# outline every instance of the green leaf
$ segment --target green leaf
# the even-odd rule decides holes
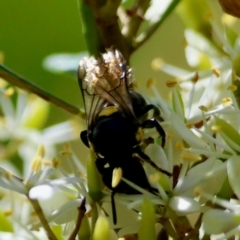
[[[0,231],[7,232],[13,232],[14,230],[11,222],[7,216],[6,217],[4,213],[0,208]]]
[[[145,198],[143,201],[141,209],[142,217],[138,233],[138,240],[156,240],[155,231],[155,214],[154,207],[151,201],[150,200]]]

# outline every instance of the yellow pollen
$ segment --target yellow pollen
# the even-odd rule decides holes
[[[199,77],[199,75],[197,71],[191,79],[191,82],[196,83],[198,81]]]
[[[211,130],[215,133],[219,132],[221,129],[221,127],[216,125],[213,125],[211,128]]]
[[[152,88],[155,84],[155,79],[154,78],[150,78],[147,82],[147,85],[146,85],[148,89]]]
[[[184,161],[189,162],[193,162],[201,160],[201,156],[197,154],[185,151],[182,151],[181,153],[181,157]]]
[[[232,79],[233,81],[237,81],[238,79],[238,78],[236,74],[235,70],[232,70]]]
[[[43,158],[45,154],[45,148],[43,144],[40,144],[38,147],[36,157],[38,157]]]
[[[157,183],[159,181],[160,177],[161,176],[157,173],[153,173],[155,174],[151,174],[149,177],[149,182],[152,183]]]
[[[209,111],[208,110],[208,108],[206,106],[202,105],[198,107],[200,108],[199,109],[205,112]]]
[[[201,195],[202,191],[203,190],[199,187],[197,187],[195,188],[193,194],[194,192],[194,196],[199,197]]]
[[[168,133],[166,137],[167,139],[171,139],[175,136],[173,134],[169,133]]]
[[[181,141],[177,141],[179,142],[176,142],[175,147],[176,149],[182,151],[184,148],[184,146],[182,142]]]
[[[120,168],[116,168],[113,170],[112,177],[112,184],[111,184],[114,189],[120,182],[122,177],[122,169]]]
[[[227,90],[234,91],[238,90],[237,89],[237,86],[235,85],[232,85],[228,86]]]
[[[53,158],[52,163],[52,167],[56,169],[59,167],[61,163],[61,159],[57,158]]]
[[[39,215],[35,212],[37,211],[32,211],[31,214],[31,216],[36,217],[34,216],[38,216]]]
[[[192,123],[188,123],[187,122],[186,127],[190,129],[191,128],[195,125]]]
[[[220,72],[217,68],[212,67],[211,71],[212,69],[212,72],[217,76],[215,77],[219,77],[221,73]]]
[[[153,70],[158,71],[161,69],[163,64],[164,64],[164,61],[160,58],[156,58],[152,60],[154,61],[151,62],[151,66]]]
[[[166,85],[167,87],[171,88],[175,87],[178,83],[179,82],[175,79],[170,79],[172,80],[167,80]]]
[[[34,172],[38,172],[41,170],[42,162],[42,158],[40,156],[36,156],[38,157],[35,157],[31,164],[31,171]]]
[[[228,106],[228,105],[232,104],[232,99],[229,97],[222,99],[222,103],[224,106]]]
[[[63,150],[58,153],[64,156],[72,156],[72,152],[68,150]]]
[[[69,142],[68,142],[63,145],[63,149],[67,150],[65,149],[71,149],[71,146]]]
[[[6,171],[6,176],[5,174],[6,179],[10,180],[12,177],[12,173],[8,171]]]
[[[5,91],[4,96],[6,98],[10,98],[14,93],[14,89],[15,88],[11,87],[9,88]]]
[[[4,211],[4,215],[7,216],[11,216],[13,212],[13,210],[12,209],[8,209]]]
[[[52,166],[52,162],[48,160],[44,160],[43,163],[44,166]]]

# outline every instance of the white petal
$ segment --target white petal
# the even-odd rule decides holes
[[[229,212],[224,211],[222,210],[212,209],[204,213],[202,221],[202,227],[205,233],[208,234],[220,234],[230,230],[238,225],[239,224],[235,221],[234,214]]]
[[[18,192],[22,194],[27,194],[28,190],[27,192],[26,186],[23,183],[23,182],[19,180],[12,176],[9,176],[9,178],[6,177],[9,173],[4,169],[0,167],[0,186],[9,190],[12,190]]]
[[[55,189],[49,185],[46,184],[42,185],[36,186],[30,189],[29,193],[29,197],[32,199],[45,200],[49,199],[54,195],[55,191]]]
[[[188,128],[186,126],[182,120],[180,119],[178,115],[172,112],[170,117],[172,124],[172,126],[176,132],[180,135],[180,137],[184,140],[191,146],[195,148],[204,149],[206,150],[209,149],[209,148],[206,143],[205,143],[199,138]]]
[[[200,205],[194,200],[190,198],[184,197],[172,197],[170,200],[169,205],[172,209],[180,213],[192,213],[196,212],[200,210]]]

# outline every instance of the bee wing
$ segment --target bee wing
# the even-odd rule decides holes
[[[128,86],[130,81],[126,67],[125,62],[120,52],[116,50],[108,50],[107,53],[102,55],[101,59],[97,60],[93,58],[84,59],[80,62],[79,73],[79,82],[83,97],[87,116],[88,127],[91,127],[94,122],[104,106],[111,105],[115,105],[119,111],[121,111],[124,116],[129,117],[135,118],[134,112],[132,106],[131,100],[129,94]]]
[[[89,83],[88,79],[86,77],[86,69],[84,65],[84,61],[81,61],[79,65],[78,74],[78,80],[82,95],[83,99],[84,107],[87,118],[87,128],[92,130],[92,126],[94,126],[95,121],[97,117],[103,108],[107,103],[107,101],[99,96],[91,86]]]

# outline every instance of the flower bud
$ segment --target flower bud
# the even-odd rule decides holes
[[[92,239],[95,240],[109,240],[110,234],[110,229],[109,224],[107,220],[104,216],[100,215],[97,220],[96,223],[95,228],[94,230]]]

